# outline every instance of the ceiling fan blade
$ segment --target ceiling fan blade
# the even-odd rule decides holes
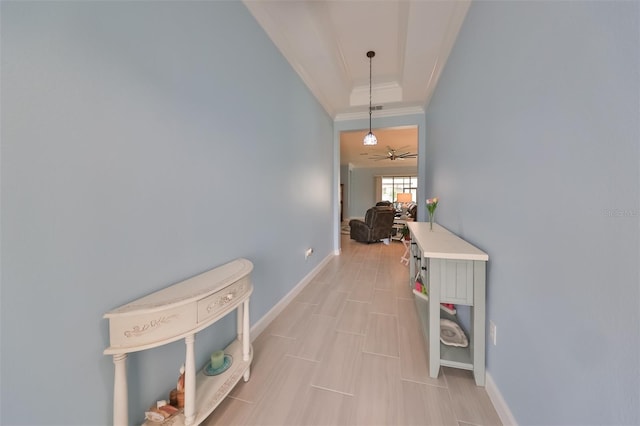
[[[406,152],[408,153],[404,153],[396,155],[397,158],[416,158],[417,156],[417,154],[416,153],[412,153]]]

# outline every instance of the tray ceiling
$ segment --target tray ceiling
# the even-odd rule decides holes
[[[423,111],[431,97],[471,1],[434,1],[386,0],[382,1],[324,0],[244,0],[245,5],[332,118],[339,120],[368,116],[369,89],[369,64],[366,52],[373,49],[376,53],[372,64],[373,104],[382,106],[383,110],[373,112],[378,115]]]
[[[366,149],[362,145],[362,139],[366,131],[344,134],[341,138],[341,164],[351,164],[357,167],[383,167],[416,166],[416,159],[372,161],[365,152],[385,153],[388,146],[395,148],[406,146],[406,151],[417,152],[417,131],[409,132],[405,129],[399,133],[383,132],[374,125],[376,117],[399,115],[424,112],[429,102],[472,0],[375,0],[244,0],[245,5],[330,116],[337,121],[368,118],[369,96],[369,60],[365,53],[370,50],[377,52],[372,61],[372,103],[377,108],[373,113],[373,127],[379,141],[377,146]],[[416,136],[412,142],[407,138],[408,133]]]

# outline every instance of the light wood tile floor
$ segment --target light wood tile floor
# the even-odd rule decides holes
[[[208,426],[219,425],[361,425],[365,426],[382,425],[501,425],[500,420],[484,389],[475,385],[471,372],[443,367],[438,378],[430,378],[428,372],[428,358],[408,282],[408,267],[398,262],[405,248],[399,243],[366,245],[350,240],[348,235],[342,235],[342,254],[333,259],[253,343],[254,355],[250,382],[241,382],[203,424]]]

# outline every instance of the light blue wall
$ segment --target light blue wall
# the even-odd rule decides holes
[[[488,370],[520,425],[566,424],[640,424],[639,206],[640,2],[527,2],[481,1],[473,2],[426,115],[428,192],[439,195],[438,221],[489,253],[487,317],[497,323],[497,346],[487,345]]]
[[[2,2],[2,16],[1,279],[1,424],[108,425],[112,419],[113,363],[102,351],[108,346],[108,325],[101,315],[117,306],[240,256],[254,261],[254,295],[250,304],[253,324],[333,250],[333,211],[334,199],[333,123],[240,2]],[[147,406],[173,388],[184,356],[184,343],[177,342],[164,348],[132,355],[129,359],[130,421],[139,423]],[[196,337],[197,363],[203,365],[211,351],[225,345],[236,331],[232,317]],[[303,251],[312,246],[316,254],[305,262]]]

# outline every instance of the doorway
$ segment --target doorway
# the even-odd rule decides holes
[[[362,114],[361,118],[346,119],[338,117],[334,118],[334,186],[335,190],[334,215],[334,253],[339,255],[341,228],[339,198],[340,188],[340,183],[344,183],[343,206],[344,221],[348,219],[350,215],[352,198],[357,189],[348,187],[354,180],[353,175],[350,171],[358,172],[358,167],[349,165],[347,158],[341,154],[342,145],[341,140],[342,134],[358,130],[362,136],[357,139],[360,145],[364,136],[368,131],[369,124],[368,115]],[[426,120],[424,111],[420,108],[408,109],[405,114],[390,114],[390,109],[386,116],[378,117],[375,123],[378,127],[373,130],[376,135],[382,130],[387,129],[410,127],[417,128],[417,149],[418,157],[416,158],[419,187],[417,193],[417,203],[425,198],[426,183],[425,179],[426,175],[424,155],[426,149],[425,130]],[[418,220],[424,220],[424,208],[418,211]],[[379,139],[377,147],[386,147],[386,141]]]
[[[351,218],[364,216],[367,209],[380,200],[379,176],[418,176],[418,125],[399,126],[375,129],[375,133],[378,140],[377,146],[364,146],[362,141],[368,130],[340,131],[340,178],[341,212],[340,219],[341,223]],[[417,193],[415,197],[417,202]]]

